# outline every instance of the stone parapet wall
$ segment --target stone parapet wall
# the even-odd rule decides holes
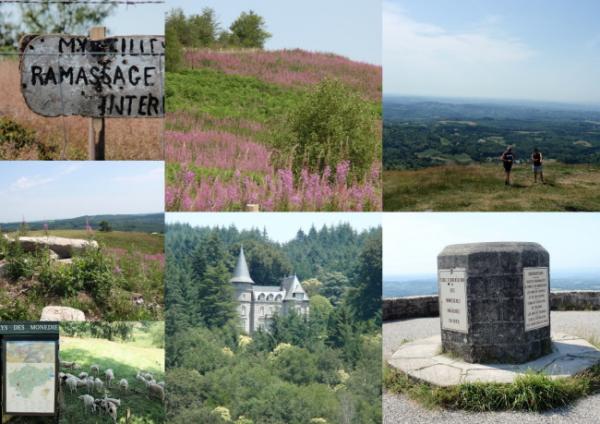
[[[392,298],[383,299],[383,320],[386,321],[415,318],[424,317],[434,317],[439,316],[438,301],[437,295],[432,295],[428,296],[419,296]],[[552,292],[550,300],[551,310],[600,310],[600,291],[566,291],[564,292]]]

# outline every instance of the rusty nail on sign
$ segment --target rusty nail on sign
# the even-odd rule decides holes
[[[110,37],[99,40],[91,40],[86,36],[52,35],[27,36],[21,43],[21,90],[28,107],[34,112],[44,116],[78,115],[89,117],[121,117],[152,118],[164,116],[164,94],[163,87],[164,65],[164,36],[122,36]]]

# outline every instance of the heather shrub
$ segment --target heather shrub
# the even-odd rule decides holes
[[[300,174],[301,170],[305,168],[312,172],[322,172],[328,167],[334,171],[338,164],[346,161],[351,164],[350,177],[360,180],[368,173],[374,161],[378,160],[380,144],[375,125],[377,121],[373,110],[368,103],[339,81],[330,79],[325,79],[317,85],[304,102],[295,110],[290,113],[284,128],[280,129],[276,142],[279,152],[276,159],[277,166],[283,169],[291,157],[291,165],[297,178]]]

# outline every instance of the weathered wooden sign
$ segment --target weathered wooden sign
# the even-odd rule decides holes
[[[124,117],[151,118],[164,116],[163,76],[164,72],[164,36],[124,36],[110,37],[99,40],[91,40],[87,37],[66,35],[39,35],[26,37],[21,45],[21,91],[29,108],[36,113],[46,116],[77,115],[89,117]]]

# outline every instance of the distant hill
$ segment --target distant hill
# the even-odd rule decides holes
[[[153,232],[164,233],[164,213],[152,213],[150,214],[134,214],[112,215],[104,215],[82,216],[73,218],[43,221],[26,222],[30,230],[40,230],[44,228],[44,224],[48,224],[48,229],[52,230],[85,229],[87,221],[94,230],[97,230],[101,221],[107,221],[114,231],[120,231],[143,232],[149,233]],[[10,223],[0,223],[3,232],[8,232],[17,230],[22,222],[14,222]]]

